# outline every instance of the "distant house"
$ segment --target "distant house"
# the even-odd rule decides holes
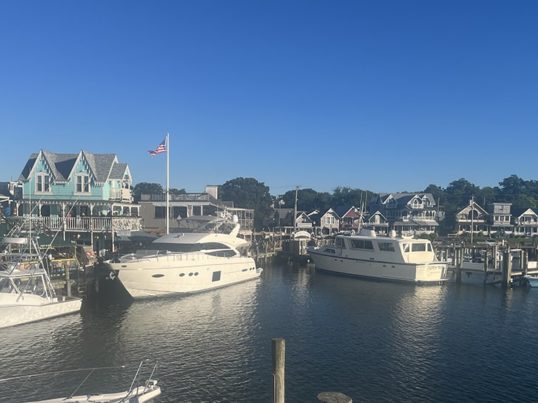
[[[430,234],[437,233],[439,212],[437,204],[431,193],[392,193],[388,194],[381,194],[375,197],[369,205],[369,210],[379,212],[388,222],[390,226],[399,233],[403,235],[409,235]]]
[[[21,196],[21,188],[19,182],[9,181],[7,182],[0,182],[0,214],[6,217],[9,217],[16,214],[16,202]]]
[[[304,211],[299,211],[298,210],[294,218],[294,208],[275,208],[275,230],[287,234],[292,234],[295,229],[305,231],[312,233],[314,229],[315,220],[314,222],[315,213],[308,214]]]
[[[516,223],[514,229],[514,234],[524,236],[538,236],[538,216],[533,210],[529,208],[519,216],[516,219]]]
[[[470,233],[480,233],[487,234],[488,230],[487,220],[488,214],[484,209],[473,200],[471,200],[468,206],[467,206],[456,214],[457,234]]]
[[[343,212],[341,216],[341,229],[344,231],[356,231],[363,226],[364,221],[363,214],[360,209],[353,206]]]
[[[340,230],[340,218],[338,214],[330,207],[320,218],[319,228],[322,235],[328,235],[336,233]]]
[[[496,202],[492,204],[490,214],[490,234],[511,234],[513,230],[511,210],[511,203],[506,203]]]
[[[365,227],[373,230],[379,235],[388,235],[389,229],[389,224],[386,218],[378,211],[377,211],[370,216],[367,221],[364,225]]]
[[[96,154],[86,151],[70,154],[57,153],[41,150],[29,157],[18,180],[22,183],[22,197],[17,202],[17,214],[32,217],[48,230],[66,233],[88,235],[86,239],[93,244],[94,236],[102,233],[104,238],[106,234],[113,237],[116,232],[127,232],[140,229],[139,206],[133,203],[131,193],[132,177],[128,165],[120,162],[115,154]]]

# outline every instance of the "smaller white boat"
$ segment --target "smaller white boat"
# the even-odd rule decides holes
[[[399,281],[420,284],[437,284],[447,281],[447,264],[436,259],[432,244],[429,240],[405,238],[397,238],[395,232],[389,237],[378,237],[373,231],[364,229],[358,234],[340,234],[335,237],[334,245],[319,247],[309,248],[309,253],[315,264],[316,269],[336,274],[380,280]]]
[[[0,386],[5,386],[11,383],[16,384],[16,381],[22,381],[26,384],[30,379],[41,378],[47,376],[64,375],[68,373],[79,373],[89,372],[69,396],[37,401],[33,400],[26,403],[82,403],[86,402],[115,403],[137,403],[152,402],[153,399],[161,395],[161,390],[157,380],[152,378],[157,368],[157,364],[154,365],[150,375],[141,385],[139,381],[139,377],[144,361],[141,361],[128,389],[128,390],[110,393],[76,395],[90,377],[96,371],[101,371],[109,369],[124,369],[126,366],[118,367],[85,368],[26,375],[0,379]]]
[[[66,298],[57,296],[44,265],[43,257],[34,238],[8,237],[3,239],[4,253],[0,255],[0,328],[18,325],[64,315],[81,311],[82,300],[78,298]]]
[[[140,386],[131,390],[114,393],[83,395],[45,400],[37,401],[27,403],[82,403],[86,402],[90,403],[98,402],[105,403],[127,403],[134,402],[138,403],[151,402],[161,394],[161,390],[156,380],[148,380],[144,386]]]

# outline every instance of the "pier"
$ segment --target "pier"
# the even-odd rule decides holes
[[[534,243],[500,241],[496,242],[473,244],[462,243],[449,245],[443,244],[436,246],[438,260],[448,262],[448,269],[451,275],[451,279],[457,283],[469,283],[487,285],[500,285],[504,288],[525,284],[525,275],[538,275],[538,249]]]

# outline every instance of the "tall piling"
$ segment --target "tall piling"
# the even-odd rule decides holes
[[[281,338],[272,338],[272,356],[273,378],[273,403],[285,403],[285,340]]]
[[[503,253],[503,261],[502,282],[502,287],[505,288],[509,288],[510,286],[512,270],[512,262],[511,257],[510,250],[509,250]]]

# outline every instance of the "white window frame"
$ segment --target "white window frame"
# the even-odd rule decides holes
[[[80,194],[88,194],[91,192],[90,181],[89,175],[85,174],[77,174],[76,176],[75,189],[75,193]],[[80,191],[79,188],[79,184],[80,186]],[[79,182],[80,179],[80,184]]]
[[[50,175],[46,173],[40,173],[36,175],[35,180],[35,193],[50,193],[51,191]]]

